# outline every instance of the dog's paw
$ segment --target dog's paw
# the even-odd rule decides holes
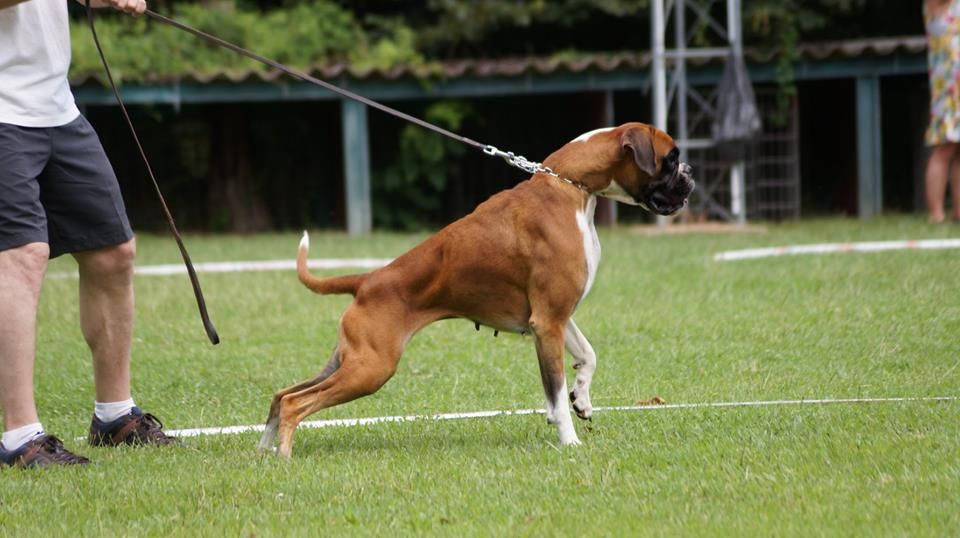
[[[591,420],[593,408],[590,402],[589,395],[585,394],[578,394],[575,388],[569,395],[573,409],[578,418],[585,420]]]

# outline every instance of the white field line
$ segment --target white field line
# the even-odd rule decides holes
[[[829,243],[819,244],[795,245],[719,252],[713,256],[715,261],[728,261],[782,256],[787,255],[858,252],[872,252],[894,250],[915,249],[920,250],[960,248],[960,239],[933,239],[929,240],[909,240],[862,242]]]
[[[267,260],[263,261],[214,262],[198,263],[194,265],[196,271],[210,273],[264,271],[295,270],[296,266],[295,260]],[[388,264],[393,260],[384,258],[356,258],[352,259],[312,259],[307,262],[311,270],[332,269],[377,269]],[[166,265],[158,265],[136,266],[134,272],[137,276],[159,276],[181,274],[186,274],[186,267],[182,264],[170,264]],[[77,278],[77,271],[52,273],[47,276],[53,279]]]
[[[721,408],[802,405],[853,404],[864,403],[922,402],[959,401],[960,397],[954,396],[932,397],[851,398],[843,399],[781,400],[671,404],[636,406],[607,406],[595,407],[594,411],[654,411],[674,409]],[[538,414],[545,414],[545,409],[520,409],[518,410],[496,410],[455,413],[443,413],[428,415],[382,416],[378,417],[334,419],[301,422],[299,428],[350,427],[396,422],[455,420]],[[224,435],[263,431],[264,425],[240,425],[234,426],[167,430],[167,434],[179,437],[192,437],[204,435]]]

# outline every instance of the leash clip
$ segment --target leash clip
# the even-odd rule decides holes
[[[547,171],[540,163],[532,162],[522,156],[517,155],[512,152],[504,152],[491,145],[483,146],[483,152],[489,156],[500,157],[510,165],[532,174]]]
[[[509,151],[507,161],[511,165],[528,173],[533,174],[544,171],[543,167],[538,163],[532,162],[522,156],[516,155]]]

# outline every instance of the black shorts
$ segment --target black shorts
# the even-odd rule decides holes
[[[133,237],[116,176],[97,135],[82,115],[67,125],[48,128],[30,128],[0,123],[0,251],[35,242],[49,243],[51,258],[64,254],[117,245],[126,242]]]

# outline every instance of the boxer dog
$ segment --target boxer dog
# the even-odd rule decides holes
[[[446,227],[384,267],[370,273],[317,279],[307,268],[309,238],[305,232],[297,256],[297,276],[306,287],[319,294],[351,294],[355,297],[340,319],[337,344],[330,360],[316,377],[281,390],[274,395],[259,448],[272,450],[279,434],[278,455],[290,458],[295,427],[310,414],[375,392],[393,376],[405,345],[418,330],[435,321],[450,318],[464,318],[500,331],[533,334],[546,401],[546,419],[557,426],[561,445],[580,444],[568,407],[563,359],[564,348],[571,353],[577,374],[568,397],[578,418],[589,419],[592,414],[589,391],[596,364],[596,354],[571,317],[594,283],[601,250],[593,221],[597,195],[643,207],[660,215],[671,215],[683,207],[694,188],[690,165],[678,161],[679,152],[669,134],[643,123],[628,123],[615,128],[598,129],[580,136],[550,155],[543,164],[557,174],[537,173],[513,188],[494,195],[468,215]]]

